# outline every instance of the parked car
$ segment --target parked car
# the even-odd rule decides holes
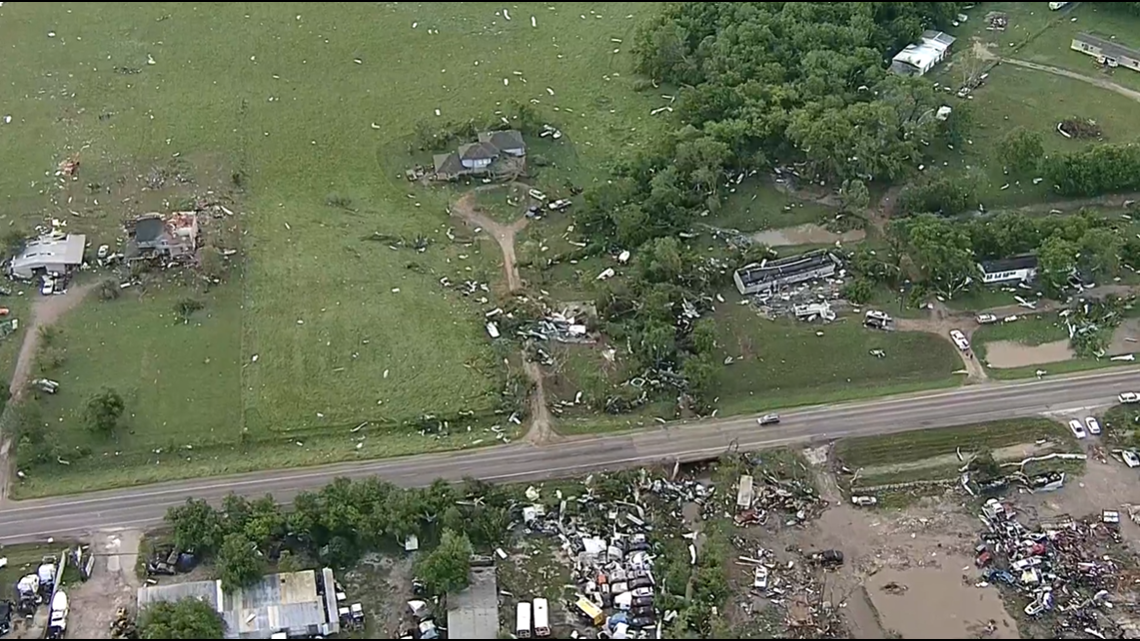
[[[1091,417],[1086,417],[1085,422],[1087,429],[1088,433],[1092,435],[1100,435],[1102,430],[1099,423],[1095,417],[1089,416]]]
[[[956,346],[963,351],[968,351],[970,348],[970,344],[964,333],[957,329],[951,329],[949,334]]]
[[[983,313],[976,316],[976,322],[980,324],[988,324],[993,323],[998,321],[998,317],[996,315],[988,313]]]
[[[852,496],[851,499],[853,504],[857,506],[873,506],[877,504],[877,498],[873,496]]]
[[[53,278],[44,275],[41,290],[41,294],[46,296],[54,293],[54,287],[55,283]]]
[[[548,204],[548,209],[555,211],[561,211],[571,206],[573,202],[568,199],[558,199]]]
[[[1130,468],[1140,467],[1140,454],[1139,456],[1135,450],[1125,450],[1121,453],[1124,463]]]
[[[1068,424],[1075,437],[1079,439],[1083,439],[1087,437],[1087,434],[1081,422],[1075,419],[1070,419]]]
[[[544,201],[548,198],[544,193],[536,189],[528,189],[528,195],[537,200]]]
[[[762,426],[776,424],[780,423],[780,417],[776,414],[767,414],[757,419],[759,425]]]
[[[1126,392],[1119,394],[1118,399],[1120,403],[1125,404],[1131,404],[1135,403],[1140,402],[1140,393],[1134,392]]]

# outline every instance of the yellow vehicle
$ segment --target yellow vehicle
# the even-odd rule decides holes
[[[575,605],[578,611],[596,626],[601,625],[604,619],[604,615],[601,609],[594,603],[585,597],[580,597],[577,601]]]

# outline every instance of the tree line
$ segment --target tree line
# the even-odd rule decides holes
[[[910,280],[913,301],[921,300],[931,293],[949,294],[969,289],[980,282],[979,261],[1030,253],[1037,254],[1039,281],[1046,295],[1060,296],[1074,270],[1090,276],[1109,277],[1119,274],[1124,267],[1140,265],[1140,239],[1121,233],[1114,222],[1089,211],[1083,210],[1075,215],[1033,216],[1012,212],[963,220],[925,214],[894,220],[888,230],[889,248],[877,250],[861,247],[851,254],[851,267],[860,279],[876,284],[883,283],[897,289]],[[902,255],[908,256],[911,269],[903,270]]]

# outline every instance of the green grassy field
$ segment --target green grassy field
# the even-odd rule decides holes
[[[1106,74],[1092,57],[1071,49],[1071,41],[1078,33],[1089,33],[1134,49],[1140,49],[1140,18],[1120,10],[1112,10],[1098,3],[1081,3],[1066,14],[1076,20],[1062,20],[1049,29],[1047,38],[1036,39],[1016,54],[1021,59],[1066,69],[1094,77],[1105,79],[1131,89],[1140,90],[1140,73],[1121,67]]]
[[[834,209],[813,201],[793,197],[779,191],[767,181],[751,178],[734,187],[720,211],[703,221],[719,227],[732,228],[745,232],[783,228],[808,223],[824,223],[834,215]]]
[[[967,452],[982,447],[994,449],[1025,443],[1031,443],[1044,437],[1056,443],[1069,445],[1072,441],[1072,436],[1061,423],[1045,419],[1019,419],[933,430],[919,430],[890,435],[844,439],[835,445],[835,455],[849,468],[869,467],[885,465],[892,465],[952,454],[960,447]]]
[[[511,8],[511,22],[489,5],[344,4],[132,5],[106,3],[70,7],[12,3],[0,9],[0,39],[13,43],[0,73],[12,122],[0,128],[8,164],[0,176],[0,209],[25,224],[59,216],[100,243],[120,239],[119,223],[131,214],[171,208],[176,199],[211,190],[236,192],[242,263],[239,278],[215,290],[189,327],[170,323],[174,292],[89,305],[62,321],[70,356],[63,375],[66,390],[46,407],[66,449],[92,447],[88,462],[38,475],[13,490],[26,496],[262,467],[394,454],[469,444],[478,438],[449,442],[389,427],[428,414],[488,413],[498,404],[505,373],[482,328],[480,305],[439,286],[440,277],[499,282],[501,260],[492,243],[451,244],[445,207],[454,190],[424,188],[404,181],[408,142],[417,123],[490,119],[511,100],[531,104],[566,133],[560,149],[537,147],[558,165],[544,180],[566,178],[579,157],[593,168],[656,125],[648,112],[663,101],[657,94],[633,94],[629,55],[611,39],[629,39],[640,18],[655,10],[655,3],[527,5]],[[113,442],[96,443],[75,420],[91,390],[114,384],[128,400],[128,428]],[[140,175],[178,155],[192,184],[161,200],[140,188],[120,199]],[[362,240],[375,232],[392,237],[427,237],[432,243],[423,254]],[[75,152],[82,160],[79,179],[62,191],[50,175],[60,160]],[[367,419],[383,425],[357,449],[348,429]],[[116,186],[113,199],[87,182]],[[193,445],[195,454],[154,454]]]
[[[958,380],[953,373],[962,368],[961,361],[948,341],[933,335],[909,332],[877,332],[863,328],[855,318],[848,317],[827,325],[799,323],[790,320],[768,321],[746,307],[731,304],[718,310],[718,321],[722,333],[718,341],[718,360],[731,356],[735,362],[718,371],[721,412],[727,415],[761,410],[767,408],[846,399],[954,384]],[[869,353],[876,349],[884,350],[885,358],[878,358]]]

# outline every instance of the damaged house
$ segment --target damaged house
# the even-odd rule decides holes
[[[1037,274],[1038,260],[1036,256],[1030,255],[1022,255],[1004,259],[983,261],[978,264],[982,277],[983,283],[987,285],[1024,282],[1025,283],[1033,281]]]
[[[739,292],[745,296],[770,293],[792,285],[833,276],[840,270],[841,262],[838,257],[826,250],[819,250],[803,254],[747,265],[736,270],[733,275],[733,279]]]
[[[9,267],[9,274],[15,278],[29,280],[39,275],[46,274],[64,275],[79,267],[83,262],[84,251],[86,244],[86,236],[81,234],[70,234],[65,236],[51,235],[28,242],[22,252],[13,258]]]
[[[478,133],[477,141],[459,146],[456,152],[433,155],[435,180],[455,180],[464,176],[496,176],[521,173],[525,168],[526,144],[520,131],[513,130]]]
[[[907,46],[892,58],[890,71],[897,74],[907,76],[921,76],[927,73],[946,57],[956,38],[945,33],[929,30],[923,32],[918,42]]]
[[[198,249],[199,229],[196,212],[176,212],[167,217],[157,213],[147,214],[133,220],[132,255],[158,256],[174,259],[192,257]]]
[[[1071,49],[1096,58],[1098,63],[1113,68],[1121,66],[1140,72],[1140,50],[1133,49],[1116,42],[1085,33],[1080,33],[1071,41]]]

